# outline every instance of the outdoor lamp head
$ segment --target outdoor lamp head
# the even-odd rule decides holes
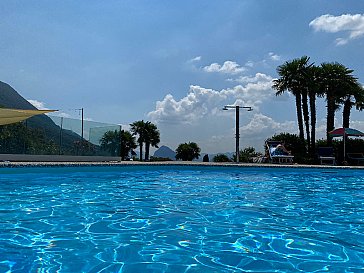
[[[228,109],[225,105],[222,110],[228,110]]]

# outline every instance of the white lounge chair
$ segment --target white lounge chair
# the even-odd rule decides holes
[[[292,164],[294,156],[287,153],[278,153],[276,152],[276,148],[280,143],[282,146],[282,142],[278,141],[267,141],[266,143],[269,155],[270,161],[272,163],[279,163],[279,164],[283,163],[287,163]]]

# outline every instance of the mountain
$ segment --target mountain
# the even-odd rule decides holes
[[[36,110],[36,108],[30,103],[25,99],[16,91],[9,85],[5,83],[0,81],[0,105],[7,108],[23,109],[28,110]]]
[[[9,85],[5,83],[0,81],[0,107],[30,110],[36,110],[37,108],[35,107],[25,99],[14,89]],[[28,127],[38,129],[42,131],[47,138],[53,141],[58,144],[59,142],[60,131],[60,127],[53,122],[49,117],[43,114],[44,115],[38,115],[31,118],[27,119],[26,124]],[[72,131],[66,130],[62,130],[62,146],[66,149],[70,148],[74,146],[74,142],[80,140],[80,136]]]
[[[168,158],[172,160],[176,160],[175,155],[176,157],[176,153],[173,150],[166,146],[161,146],[160,148],[155,151],[153,156],[156,157]]]

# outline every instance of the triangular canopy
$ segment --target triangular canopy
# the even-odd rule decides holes
[[[337,128],[330,132],[329,131],[329,135],[333,137],[348,136],[364,136],[364,133],[356,129],[348,128]]]
[[[30,110],[14,109],[0,108],[0,125],[4,125],[19,122],[27,119],[33,116],[41,114],[45,114],[45,113],[57,111],[58,110]]]

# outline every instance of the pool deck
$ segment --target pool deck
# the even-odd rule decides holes
[[[343,166],[321,165],[314,165],[292,164],[280,164],[258,163],[226,163],[204,162],[196,162],[176,161],[154,162],[123,161],[121,162],[8,162],[0,162],[0,168],[11,168],[34,167],[77,167],[108,166],[203,166],[226,167],[233,167],[276,168],[312,168],[345,169],[364,169],[364,166]]]

